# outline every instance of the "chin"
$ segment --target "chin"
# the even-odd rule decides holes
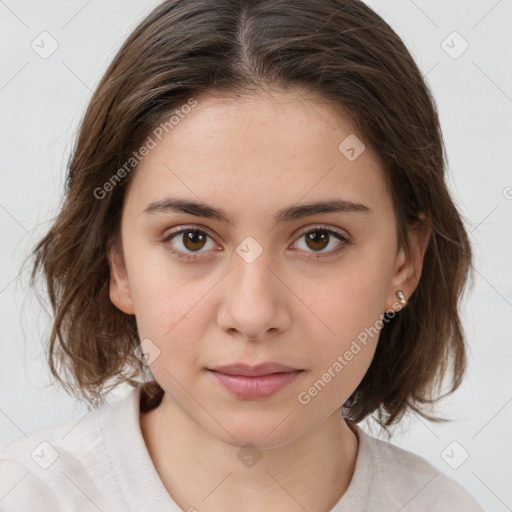
[[[239,411],[234,412],[232,416],[226,415],[217,415],[216,418],[224,429],[215,423],[217,427],[212,434],[224,443],[241,448],[250,443],[256,447],[264,449],[277,448],[287,445],[305,433],[303,419],[297,419],[293,413],[283,413],[284,408],[279,408],[277,412],[256,410],[252,412],[247,411],[243,412]]]

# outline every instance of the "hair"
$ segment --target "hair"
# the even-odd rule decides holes
[[[383,169],[396,216],[398,245],[410,251],[407,229],[413,222],[427,223],[431,230],[419,284],[403,309],[385,322],[369,369],[343,408],[346,421],[356,423],[373,413],[383,429],[399,421],[408,408],[433,421],[447,421],[427,414],[425,409],[438,400],[446,378],[450,380],[445,396],[459,388],[466,366],[466,346],[458,309],[471,268],[472,252],[461,217],[450,196],[445,179],[446,154],[434,99],[425,80],[401,39],[381,17],[359,0],[164,0],[133,31],[117,53],[94,92],[84,115],[68,165],[63,202],[47,234],[34,246],[31,286],[41,274],[54,313],[46,353],[51,373],[66,390],[95,407],[103,403],[107,392],[121,383],[142,387],[142,411],[158,404],[164,392],[155,380],[147,380],[147,368],[134,351],[140,345],[135,316],[123,313],[110,302],[108,248],[119,245],[121,212],[126,188],[135,174],[125,167],[154,129],[194,98],[213,93],[235,98],[267,88],[300,91],[325,101],[349,119],[359,137],[375,152]]]

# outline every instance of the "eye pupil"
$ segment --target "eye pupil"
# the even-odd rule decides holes
[[[200,249],[203,247],[206,240],[206,236],[199,231],[195,230],[188,230],[183,233],[184,237],[183,243],[186,248],[191,251]]]
[[[308,246],[312,249],[317,250],[321,250],[325,248],[328,244],[329,240],[329,235],[326,231],[316,230],[318,231],[311,232],[306,235],[306,242]]]

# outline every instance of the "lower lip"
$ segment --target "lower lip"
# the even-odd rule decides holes
[[[283,372],[260,376],[250,376],[230,375],[210,370],[209,371],[222,385],[233,393],[239,398],[248,400],[266,398],[274,394],[292,382],[302,371]]]

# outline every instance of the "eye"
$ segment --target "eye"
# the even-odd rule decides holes
[[[217,246],[210,236],[205,231],[195,228],[184,228],[167,236],[163,241],[164,244],[169,244],[171,250],[179,259],[190,260],[196,259],[193,253],[205,252],[212,249],[215,249]]]
[[[325,256],[335,256],[351,243],[347,237],[336,231],[322,226],[308,229],[308,230],[301,233],[299,240],[304,239],[303,243],[296,242],[293,247],[310,252],[312,252],[307,249],[311,249],[313,253],[313,258],[317,258]],[[323,250],[329,248],[330,246],[330,250]]]
[[[305,251],[313,254],[307,257],[315,259],[323,257],[335,256],[351,243],[349,239],[340,233],[322,226],[318,226],[302,232],[298,240],[304,239],[304,243],[296,242],[292,249],[306,250]],[[183,228],[178,231],[172,233],[165,238],[162,243],[167,245],[175,257],[187,261],[191,261],[201,257],[195,253],[206,252],[210,250],[214,250],[219,247],[208,234],[206,231],[196,228]],[[330,247],[330,251],[325,249]]]

